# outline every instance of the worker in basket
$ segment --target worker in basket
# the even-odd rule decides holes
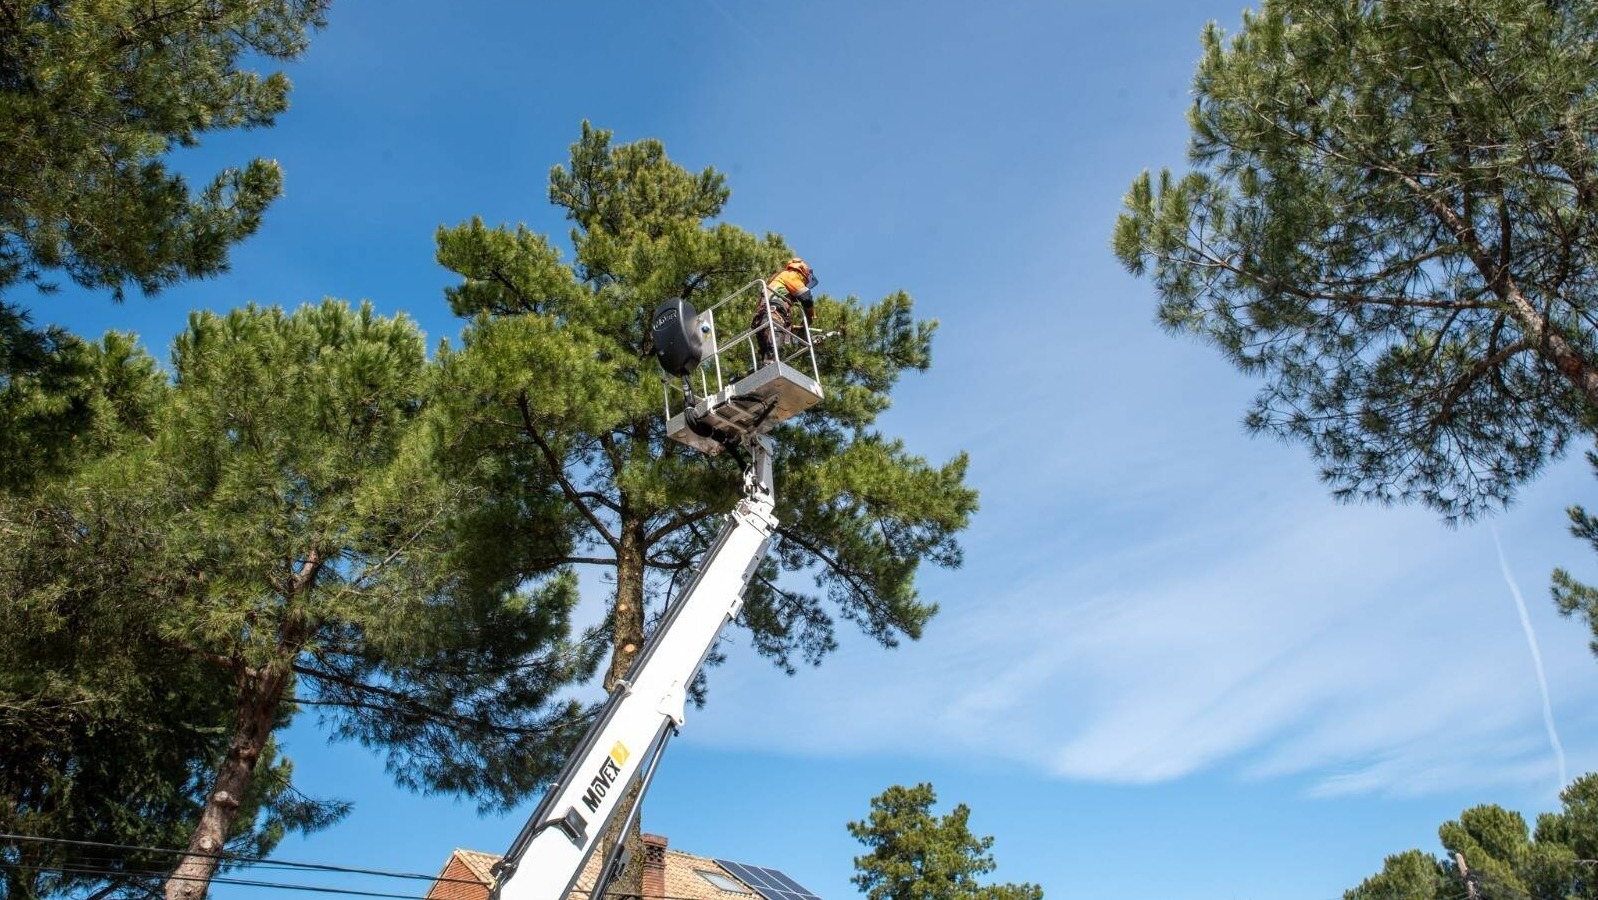
[[[800,258],[789,259],[783,269],[770,278],[766,285],[768,301],[758,307],[751,325],[756,331],[759,361],[758,366],[763,367],[776,359],[778,355],[777,348],[789,342],[795,329],[795,321],[792,308],[796,300],[803,308],[806,322],[814,314],[814,299],[811,290],[818,282],[810,266]]]

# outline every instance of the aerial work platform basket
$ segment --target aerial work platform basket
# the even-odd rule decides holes
[[[699,313],[684,300],[669,301],[658,308],[652,328],[663,367],[683,381],[679,387],[668,377],[663,382],[667,437],[711,455],[720,454],[727,446],[747,442],[818,403],[823,397],[814,347],[824,334],[813,330],[806,316],[796,308],[790,311],[792,327],[786,327],[771,312],[774,300],[764,281],[755,279]],[[771,348],[770,355],[763,359],[762,348]],[[661,347],[666,339],[679,346]],[[732,332],[732,337],[722,338],[723,330]]]

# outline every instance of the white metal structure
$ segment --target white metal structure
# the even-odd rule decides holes
[[[663,383],[668,437],[714,456],[725,448],[718,435],[765,431],[765,424],[789,419],[823,399],[814,347],[821,337],[802,314],[797,329],[783,328],[769,312],[772,297],[764,281],[754,280],[698,314],[699,329],[706,339],[703,362],[689,379],[693,394],[675,391],[669,382]],[[759,348],[762,338],[775,350],[775,362],[760,366]],[[737,331],[724,342],[721,338],[721,324],[736,328],[741,321],[760,322]],[[763,317],[754,315],[762,305],[769,311]],[[674,393],[684,398],[685,403],[673,404]]]
[[[565,900],[636,782],[646,789],[669,739],[684,721],[687,690],[724,625],[740,612],[743,591],[765,553],[775,528],[771,428],[822,399],[808,322],[801,337],[764,319],[778,358],[760,367],[753,326],[722,346],[715,341],[715,311],[734,316],[738,299],[770,303],[763,282],[754,282],[760,293],[752,295],[748,285],[698,316],[702,332],[710,336],[710,347],[696,373],[707,395],[698,400],[687,390],[684,409],[673,416],[667,396],[668,433],[675,439],[711,453],[740,446],[752,459],[744,477],[744,496],[731,513],[692,580],[667,611],[665,617],[497,868],[495,889],[498,900]],[[605,859],[589,897],[598,900],[610,878],[626,863],[620,841]],[[724,351],[740,351],[748,343],[751,367],[745,370]],[[808,356],[809,376],[789,364],[802,354]],[[640,804],[633,805],[620,831],[627,832]],[[747,375],[725,384],[724,373],[747,371]]]

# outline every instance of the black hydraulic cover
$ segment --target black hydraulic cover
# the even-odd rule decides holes
[[[655,356],[665,371],[672,376],[686,376],[698,367],[703,357],[702,337],[697,320],[697,311],[685,300],[678,298],[662,302],[654,312],[651,322],[651,331]]]

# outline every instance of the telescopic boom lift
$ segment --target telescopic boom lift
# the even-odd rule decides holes
[[[665,410],[668,437],[712,455],[727,452],[744,463],[743,493],[687,586],[668,609],[665,616],[495,870],[497,900],[565,900],[620,811],[633,784],[639,784],[639,802],[632,805],[617,834],[628,833],[667,743],[684,722],[687,692],[724,625],[738,615],[747,584],[761,562],[775,530],[772,428],[823,398],[814,353],[815,338],[807,322],[796,332],[775,324],[768,308],[759,325],[722,342],[718,338],[716,314],[731,322],[771,300],[764,281],[753,281],[701,313],[682,299],[660,304],[651,323],[655,355],[668,375],[680,380],[680,387],[666,383]],[[626,866],[625,840],[618,840],[610,850],[587,897],[600,900],[606,884]],[[776,360],[761,366],[755,343],[761,330],[778,351]]]

